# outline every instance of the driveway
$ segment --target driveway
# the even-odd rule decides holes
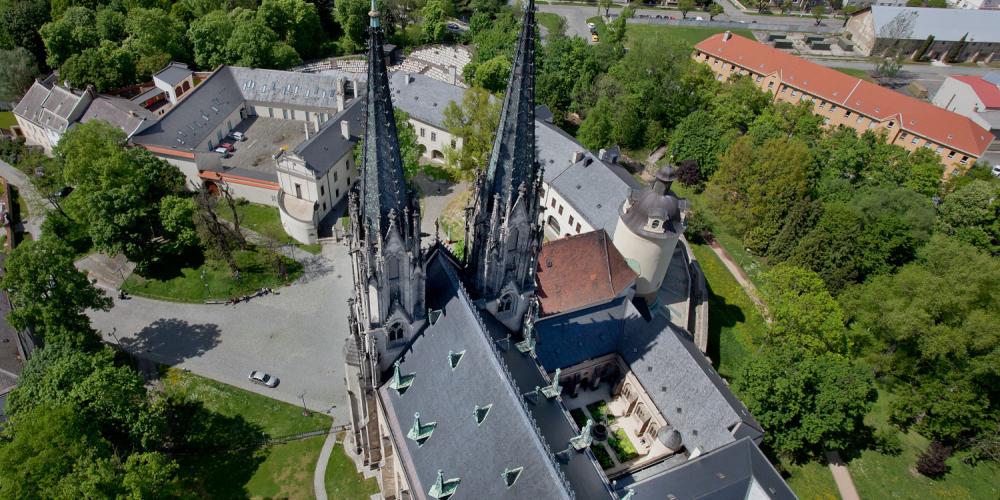
[[[29,214],[21,214],[24,232],[30,233],[35,238],[40,237],[40,228],[45,219],[49,204],[37,191],[26,175],[22,172],[4,161],[0,160],[0,175],[6,178],[8,182],[16,187],[20,196],[24,197],[29,209]]]
[[[132,354],[158,362],[187,369],[194,373],[289,403],[301,405],[300,395],[304,394],[306,406],[313,411],[329,412],[339,424],[345,422],[347,416],[343,348],[347,333],[347,300],[352,292],[352,279],[347,247],[329,243],[298,284],[278,290],[278,294],[261,297],[233,306],[171,303],[135,297],[123,301],[116,299],[112,311],[91,313],[94,327],[103,332],[105,340],[110,343],[118,342]],[[281,379],[278,387],[271,389],[250,383],[246,375],[252,369],[263,370]]]

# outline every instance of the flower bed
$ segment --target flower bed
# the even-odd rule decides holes
[[[607,442],[614,451],[618,459],[618,461],[624,463],[637,457],[638,455],[637,451],[623,429],[616,429]]]

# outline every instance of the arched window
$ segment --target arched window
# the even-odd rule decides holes
[[[500,299],[498,305],[498,312],[507,312],[511,310],[513,305],[513,296],[509,293],[505,293]]]
[[[391,342],[399,340],[403,338],[404,331],[405,329],[402,323],[397,321],[391,324],[387,329],[388,333],[389,341]]]
[[[548,221],[547,221],[550,228],[557,234],[561,234],[561,231],[560,226],[558,222],[554,216],[549,216]]]

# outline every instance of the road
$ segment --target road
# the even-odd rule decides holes
[[[22,214],[22,223],[24,231],[36,238],[40,235],[40,228],[45,219],[47,211],[50,205],[37,191],[26,175],[22,172],[4,161],[0,160],[0,175],[6,178],[9,184],[13,185],[18,188],[18,193],[23,196],[29,208],[29,214]],[[28,215],[27,219],[24,215]]]
[[[919,83],[927,89],[929,98],[933,97],[946,78],[951,75],[983,75],[996,69],[987,67],[951,66],[924,64],[904,64],[898,76],[900,80]],[[866,70],[870,71],[874,66],[872,62],[863,60],[852,60],[810,57],[806,56],[806,58],[824,66]]]

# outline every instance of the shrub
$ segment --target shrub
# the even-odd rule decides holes
[[[949,471],[949,466],[945,463],[952,453],[952,448],[944,445],[937,441],[933,441],[925,451],[918,456],[916,466],[918,472],[927,477],[934,479],[939,479]]]
[[[694,210],[689,211],[685,219],[686,226],[684,232],[686,238],[689,242],[700,244],[706,243],[712,240],[713,236],[709,224],[701,211],[692,209]]]
[[[676,169],[677,180],[682,186],[691,187],[700,192],[704,186],[704,182],[698,169],[698,163],[694,160],[684,160],[679,163]]]
[[[639,454],[623,429],[618,429],[608,438],[608,443],[614,451],[618,459],[618,461],[624,463],[638,456]]]
[[[874,450],[880,453],[893,456],[899,455],[902,451],[902,443],[898,432],[893,429],[880,429],[875,431],[873,436]]]
[[[614,466],[614,463],[605,446],[599,443],[595,443],[590,448],[593,452],[597,460],[603,469],[608,469]]]

